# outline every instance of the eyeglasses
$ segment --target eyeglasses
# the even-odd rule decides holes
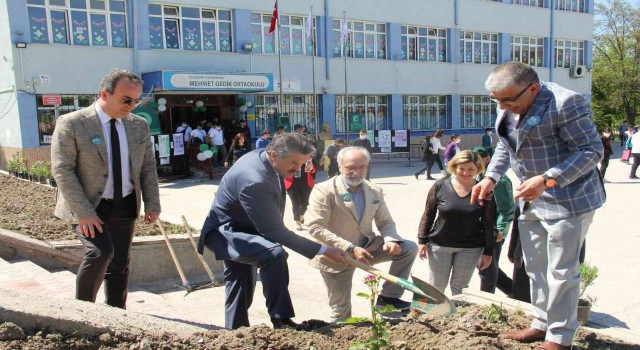
[[[489,96],[492,101],[499,104],[510,104],[514,103],[528,90],[530,86],[534,84],[534,82],[531,82],[521,91],[514,97],[508,98],[496,98],[491,95]]]
[[[348,172],[365,172],[368,167],[368,165],[364,165],[360,166],[341,166]]]
[[[126,97],[121,99],[121,103],[130,107],[132,107],[130,106],[136,107],[140,105],[142,101],[138,99],[132,99],[128,97]]]

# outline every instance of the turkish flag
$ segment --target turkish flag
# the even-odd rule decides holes
[[[274,32],[278,18],[278,11],[277,0],[275,1],[274,8],[273,15],[272,15],[270,27],[269,32],[270,33]]]

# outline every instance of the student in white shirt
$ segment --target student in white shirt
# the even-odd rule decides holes
[[[190,142],[193,144],[203,144],[205,140],[206,134],[206,133],[203,129],[202,130],[203,126],[201,123],[197,124],[197,128],[193,130],[190,134]]]
[[[214,166],[221,166],[227,157],[227,151],[224,142],[224,135],[219,122],[214,122],[213,127],[209,130],[208,135],[208,140],[209,144],[217,149],[217,156],[215,157]]]
[[[187,122],[183,120],[176,130],[176,133],[183,133],[184,138],[184,142],[187,143],[190,141],[191,134],[193,130],[188,124]]]

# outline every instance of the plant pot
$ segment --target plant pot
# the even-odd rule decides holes
[[[590,312],[592,305],[586,301],[583,306],[582,300],[581,302],[578,306],[577,314],[577,318],[580,325],[582,326],[586,325],[589,321],[590,316]]]
[[[57,187],[57,185],[56,181],[52,178],[48,178],[47,181],[48,185],[52,187]]]
[[[41,176],[39,179],[39,183],[42,184],[46,184],[48,183],[48,179],[44,176]]]

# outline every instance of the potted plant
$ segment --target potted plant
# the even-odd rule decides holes
[[[585,325],[589,320],[591,307],[598,299],[585,293],[587,288],[595,283],[598,276],[598,267],[585,262],[581,264],[579,269],[581,278],[578,308],[578,321],[580,325]]]
[[[16,177],[17,177],[17,172],[19,165],[17,161],[18,160],[12,159],[7,162],[7,169],[10,175]]]

